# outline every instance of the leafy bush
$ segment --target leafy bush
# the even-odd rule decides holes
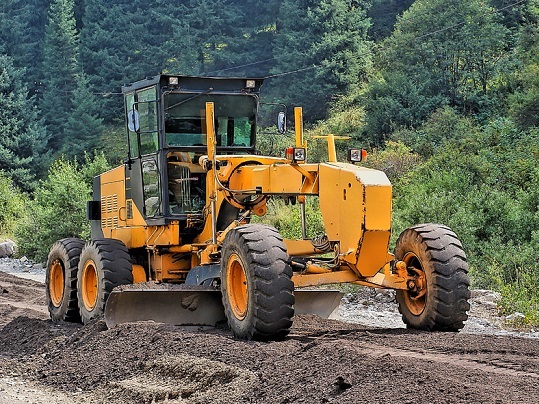
[[[411,149],[401,142],[387,141],[384,148],[380,149],[374,149],[369,155],[365,164],[368,167],[382,171],[386,174],[392,183],[396,182],[407,173],[417,167],[421,162],[421,158],[418,154],[411,151]]]
[[[483,266],[474,268],[473,275],[478,285],[488,287],[499,291],[502,297],[499,306],[501,314],[508,315],[518,312],[524,314],[524,318],[518,321],[524,324],[535,325],[539,324],[539,296],[537,292],[539,285],[539,266],[536,260],[537,250],[539,246],[539,233],[534,231],[530,242],[525,243],[503,242],[495,238],[482,246]]]
[[[405,228],[420,222],[436,222],[448,225],[455,231],[461,240],[469,260],[472,286],[497,290],[502,294],[501,310],[508,315],[517,311],[525,314],[525,323],[539,325],[538,299],[534,295],[538,285],[539,268],[536,264],[536,252],[539,245],[539,170],[536,163],[539,152],[536,130],[520,132],[511,121],[503,118],[492,121],[480,129],[472,125],[451,140],[444,136],[444,148],[434,148],[431,158],[396,180],[393,217],[394,237]],[[435,138],[443,129],[443,125],[435,129],[431,123],[425,126],[434,131]],[[430,132],[424,132],[427,143]]]
[[[87,157],[84,164],[80,164],[75,161],[70,161],[62,158],[53,163],[45,180],[41,181],[34,193],[34,199],[27,202],[28,217],[16,228],[15,234],[20,253],[40,262],[45,261],[50,247],[56,240],[67,237],[89,238],[90,232],[90,225],[86,218],[86,202],[91,199],[91,186],[93,177],[107,168],[107,164],[103,155],[98,155],[91,160]]]
[[[9,238],[13,237],[14,230],[20,220],[25,217],[25,205],[27,197],[14,186],[11,179],[0,173],[0,237],[5,237]]]
[[[293,239],[301,239],[301,218],[299,204],[294,205],[290,204],[285,204],[284,200],[280,199],[271,199],[268,203],[267,213],[263,218],[253,217],[253,222],[264,223],[268,224],[276,228],[283,237]],[[313,237],[324,233],[324,227],[322,217],[319,209],[318,198],[308,197],[306,201],[306,213],[307,233],[308,237]]]

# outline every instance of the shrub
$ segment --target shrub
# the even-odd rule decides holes
[[[91,160],[85,157],[85,164],[79,164],[75,161],[71,161],[63,159],[57,160],[50,168],[47,178],[43,180],[35,191],[33,200],[28,201],[27,206],[28,216],[17,228],[15,234],[20,253],[25,255],[39,262],[45,261],[50,247],[56,240],[67,237],[76,237],[84,239],[90,237],[90,225],[86,218],[86,202],[91,199],[91,184],[93,176],[106,169],[107,165],[104,155],[98,155]]]
[[[407,173],[417,167],[421,162],[421,157],[417,154],[412,152],[410,148],[400,142],[386,141],[384,149],[374,149],[369,155],[366,161],[365,166],[385,172],[392,183],[396,182]]]
[[[294,205],[285,203],[282,199],[271,199],[268,204],[267,214],[262,218],[253,217],[253,222],[269,224],[277,229],[283,237],[293,239],[301,239],[301,218],[299,204]],[[306,201],[306,211],[307,233],[307,237],[313,237],[324,233],[324,229],[323,220],[319,209],[318,198],[308,197]]]
[[[0,237],[5,237],[9,238],[13,237],[13,232],[19,221],[23,219],[25,215],[25,205],[27,198],[19,189],[14,186],[11,179],[0,173]]]

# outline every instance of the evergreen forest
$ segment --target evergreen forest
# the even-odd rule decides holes
[[[370,151],[366,166],[385,171],[394,185],[393,219],[394,239],[404,229],[416,223],[435,222],[448,225],[459,235],[469,260],[472,287],[494,289],[503,295],[499,308],[502,314],[522,313],[517,319],[523,326],[538,326],[539,314],[539,182],[539,0],[241,0],[153,0],[1,0],[0,15],[0,236],[16,239],[20,254],[43,262],[52,243],[63,236],[89,237],[89,226],[84,214],[93,176],[123,162],[126,156],[122,85],[161,73],[212,76],[263,77],[262,101],[303,107],[309,161],[322,161],[327,157],[326,144],[314,137],[331,133],[351,138],[337,143],[340,160],[344,160],[347,147],[361,147]],[[293,143],[292,136],[277,135],[272,117],[262,117],[259,129],[259,152],[281,155],[284,147]],[[299,217],[292,206],[278,205],[267,218],[288,236],[297,236]],[[309,228],[313,233],[322,226],[315,204],[309,203]]]

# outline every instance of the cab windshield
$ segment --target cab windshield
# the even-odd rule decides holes
[[[252,95],[189,94],[178,93],[171,93],[164,96],[165,126],[165,140],[167,146],[206,146],[205,103],[214,102],[216,137],[218,150],[225,148],[250,148],[254,147],[256,128],[257,98]]]

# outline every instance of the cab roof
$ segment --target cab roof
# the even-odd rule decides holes
[[[206,92],[210,90],[218,92],[243,93],[251,93],[258,94],[263,83],[263,78],[216,77],[189,76],[168,74],[161,74],[152,77],[148,77],[144,79],[122,87],[122,93],[128,93],[155,85],[162,89],[167,89],[173,91],[191,92],[195,93],[202,92]]]

